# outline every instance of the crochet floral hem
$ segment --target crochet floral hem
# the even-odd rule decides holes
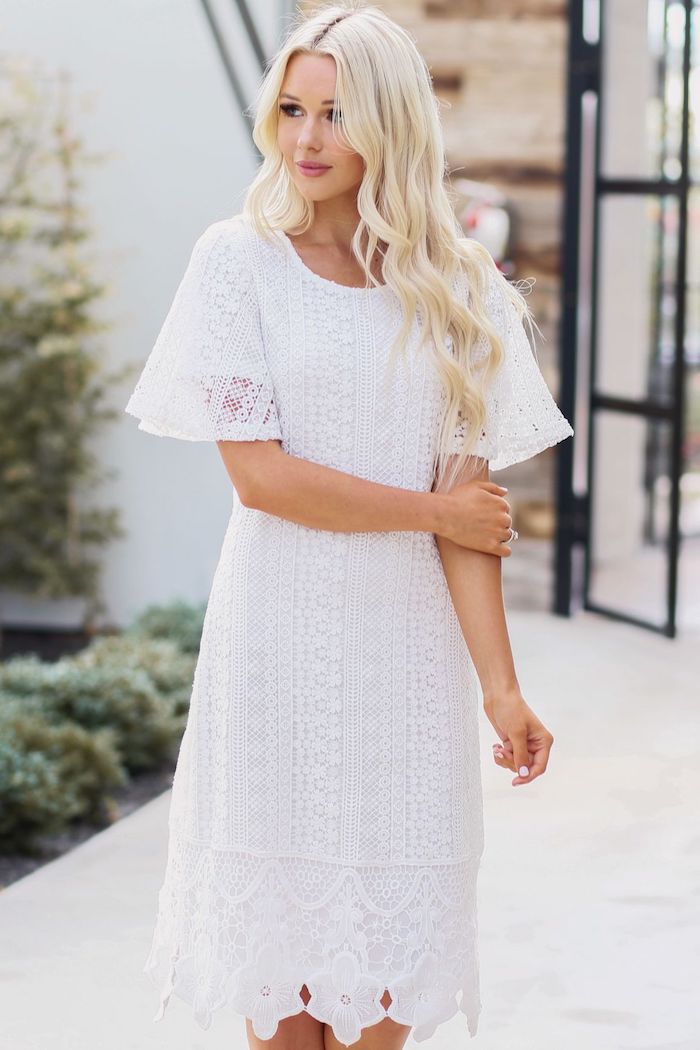
[[[429,1038],[440,1023],[462,1011],[474,1036],[480,1009],[476,884],[481,838],[474,843],[475,851],[455,860],[351,864],[334,859],[293,855],[265,856],[243,849],[215,847],[189,839],[174,822],[171,826],[171,851],[167,877],[159,893],[158,918],[144,971],[160,990],[160,1007],[153,1020],[160,1021],[172,994],[192,1005],[198,1026],[208,1029],[214,1012],[228,1005],[251,1020],[255,1034],[263,1040],[273,1037],[281,1020],[304,1011],[332,1027],[337,1040],[348,1047],[359,1039],[361,1030],[388,1017],[412,1028],[416,1042]],[[300,994],[305,984],[311,997],[306,1005]],[[386,1009],[381,1001],[387,989],[392,1000]]]
[[[461,1011],[465,1015],[470,1036],[476,1036],[481,1005],[473,970],[458,981],[442,970],[437,955],[429,950],[420,955],[410,973],[383,981],[363,971],[355,954],[348,950],[338,951],[329,967],[303,976],[287,967],[274,944],[262,945],[255,963],[243,965],[228,975],[225,968],[209,968],[206,977],[195,977],[195,956],[185,956],[169,962],[163,949],[153,948],[143,970],[161,991],[160,1007],[153,1020],[157,1022],[163,1019],[171,994],[193,1006],[195,1020],[202,1029],[209,1029],[214,1011],[230,1006],[250,1019],[254,1033],[259,1039],[268,1040],[275,1035],[280,1021],[304,1011],[330,1026],[337,1041],[348,1047],[359,1040],[363,1029],[389,1017],[398,1023],[411,1026],[413,1039],[418,1042],[429,1039],[439,1025]],[[305,983],[311,995],[306,1006],[300,992]],[[386,1010],[381,1002],[387,989],[392,1001]]]

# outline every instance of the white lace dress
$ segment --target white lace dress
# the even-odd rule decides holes
[[[480,1011],[476,885],[483,840],[476,677],[448,590],[435,538],[431,532],[334,532],[304,526],[234,502],[208,601],[188,720],[171,791],[168,858],[146,970],[160,989],[159,1021],[172,993],[189,1003],[203,1029],[222,1006],[248,1016],[259,1039],[271,1038],[280,1020],[306,1009],[348,1046],[387,1014],[423,1041],[460,1009],[473,1036]],[[388,288],[350,289],[312,273],[280,230],[266,241],[242,215],[211,224],[198,240],[167,317],[126,408],[150,434],[193,440],[279,440],[287,453],[386,485],[428,492],[432,488],[442,393],[434,366],[412,351],[387,378],[388,353],[399,321],[399,302]],[[506,361],[491,391],[486,429],[476,450],[495,470],[533,455],[573,433],[548,392],[519,320],[494,284],[489,293],[490,310],[506,342]],[[392,1000],[387,1012],[380,1001],[387,988]],[[311,995],[307,1006],[299,994],[304,983]]]

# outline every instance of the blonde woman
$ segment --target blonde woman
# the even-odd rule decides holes
[[[390,1050],[426,1038],[460,1010],[474,1036],[480,1009],[475,890],[484,839],[478,732],[478,689],[500,742],[493,757],[519,787],[543,775],[553,738],[520,693],[503,611],[500,570],[514,535],[504,489],[489,480],[489,472],[525,459],[572,434],[543,381],[523,327],[526,305],[480,245],[462,237],[444,186],[443,140],[429,73],[410,35],[373,6],[326,5],[296,22],[268,68],[257,98],[254,138],[264,158],[239,215],[212,223],[199,238],[166,320],[126,409],[152,434],[215,442],[239,499],[229,521],[208,604],[188,719],[172,787],[168,859],[151,952],[145,967],[161,989],[160,1020],[172,993],[191,1004],[202,1028],[224,1007],[245,1017],[250,1048],[333,1050],[343,1046]]]

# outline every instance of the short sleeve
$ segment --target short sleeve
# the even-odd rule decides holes
[[[264,351],[263,335],[254,277],[244,239],[245,231],[236,219],[216,221],[198,239],[159,334],[124,411],[140,419],[139,428],[152,434],[194,441],[282,439],[274,397],[273,386]]]
[[[504,359],[486,394],[486,418],[483,429],[472,449],[472,454],[488,460],[490,470],[498,470],[527,459],[572,435],[573,429],[556,404],[543,377],[521,320],[504,287],[505,278],[497,271],[490,271],[486,291],[486,309],[501,337],[504,349]],[[454,433],[451,453],[459,452],[463,448],[465,425],[462,421]]]

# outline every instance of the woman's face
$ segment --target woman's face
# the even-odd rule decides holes
[[[332,120],[336,81],[336,62],[331,56],[295,53],[288,62],[279,97],[278,142],[291,177],[301,193],[314,201],[324,201],[345,195],[355,198],[364,173],[364,163],[360,155],[345,144],[341,127],[336,130],[337,143],[334,137]],[[325,166],[319,174],[307,173],[298,164],[303,161]]]

